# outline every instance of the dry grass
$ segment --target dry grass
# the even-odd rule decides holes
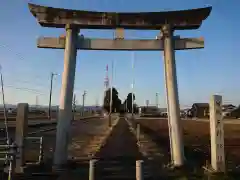
[[[209,122],[204,122],[192,120],[182,120],[183,134],[184,145],[188,147],[197,147],[209,155],[210,155],[210,127]],[[224,124],[224,131],[225,139],[224,137],[225,145],[225,151],[227,162],[231,166],[236,166],[240,164],[240,153],[239,155],[240,147],[240,124]],[[159,137],[168,139],[169,138],[168,131],[168,124],[167,120],[159,119],[152,119],[146,120],[148,119],[141,119],[143,120],[138,120],[141,124],[142,125],[154,131]]]

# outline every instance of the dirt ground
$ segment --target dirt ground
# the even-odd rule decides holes
[[[69,151],[69,159],[73,161],[79,161],[82,165],[82,161],[88,169],[88,164],[85,163],[86,160],[91,159],[92,154],[93,154],[97,151],[109,132],[110,130],[108,126],[108,122],[107,119],[97,117],[89,119],[81,120],[77,120],[73,122],[72,127],[71,134],[72,138],[68,149]],[[27,172],[35,173],[44,172],[44,173],[52,171],[52,164],[53,154],[55,146],[56,135],[56,131],[51,131],[32,135],[37,137],[42,136],[44,141],[43,142],[43,153],[44,161],[43,159],[44,164],[39,166],[33,166],[33,171],[31,166],[26,170],[26,174],[24,174],[24,179],[28,176]],[[37,162],[39,153],[39,142],[36,141],[35,143],[27,139],[25,148],[27,149],[25,156],[27,163]],[[45,179],[42,174],[40,179]],[[48,174],[46,177],[51,178]],[[115,123],[115,119],[113,119],[113,123]]]
[[[118,169],[119,172],[115,172],[117,169],[112,170],[113,163],[116,163],[115,157],[120,163],[119,159],[126,161],[131,165],[127,167],[131,170],[131,176],[134,176],[134,163],[136,159],[143,158],[139,153],[136,143],[135,137],[129,132],[128,127],[124,121],[121,121],[116,128],[114,128],[104,146],[100,147],[103,141],[103,138],[107,136],[108,122],[106,119],[96,118],[91,119],[75,121],[72,127],[72,141],[69,147],[69,158],[74,157],[73,161],[79,163],[75,168],[74,164],[68,174],[64,175],[64,179],[69,178],[69,176],[80,177],[88,177],[88,159],[92,158],[88,156],[93,152],[97,152],[94,158],[105,160],[97,164],[99,172],[98,173],[106,175],[113,178],[112,173],[121,173],[125,170],[119,167],[125,165],[125,163],[115,165]],[[156,171],[161,172],[162,178],[160,179],[179,179],[180,176],[189,177],[185,179],[203,179],[202,176],[200,178],[196,178],[199,174],[195,175],[196,173],[192,171],[190,173],[188,170],[179,172],[170,172],[163,167],[159,167],[169,162],[169,152],[168,124],[167,120],[159,119],[140,119],[142,120],[135,120],[141,123],[141,132],[148,134],[150,138],[159,148],[153,147],[149,141],[145,142],[150,145],[149,150],[156,150],[157,152],[153,152],[153,157],[156,156],[163,160],[157,162],[157,166]],[[209,123],[205,121],[205,122],[190,120],[183,120],[182,122],[184,135],[185,155],[188,161],[194,165],[192,169],[196,167],[202,171],[203,171],[202,166],[206,164],[206,160],[210,160],[210,150]],[[239,133],[240,135],[240,124],[224,124],[225,136],[225,149],[228,169],[237,169],[236,166],[240,164],[240,155],[238,155],[238,150],[240,150]],[[44,144],[44,161],[50,165],[49,169],[42,169],[38,171],[42,171],[47,172],[51,171],[52,160],[55,143],[55,131],[51,131],[35,135],[37,136],[41,136],[45,139]],[[26,154],[28,161],[36,161],[38,157],[39,148],[38,144],[28,143],[26,147],[29,149]],[[153,160],[148,160],[144,158],[144,167],[151,167],[147,165]],[[46,178],[55,179],[48,176],[45,177],[41,176],[41,179],[49,180]],[[159,155],[158,155],[160,151],[160,155],[164,154],[164,157]],[[148,174],[150,170],[144,171]],[[104,170],[100,169],[105,166]]]
[[[201,151],[202,156],[195,159],[199,161],[199,165],[205,165],[206,160],[210,160],[210,127],[209,122],[204,122],[192,120],[182,120],[183,132],[183,139],[185,148],[189,149],[192,151]],[[225,149],[226,163],[228,170],[238,170],[238,166],[240,165],[240,153],[239,155],[240,147],[240,124],[224,124],[224,131],[225,139],[224,137],[225,145]],[[166,119],[142,119],[137,121],[143,126],[147,128],[148,130],[152,130],[158,137],[165,141],[165,143],[169,144],[168,127],[168,123]]]
[[[73,122],[71,132],[71,136],[72,138],[69,144],[69,159],[73,158],[78,159],[85,159],[90,158],[92,152],[96,150],[104,137],[105,137],[108,130],[108,123],[107,119],[95,118],[90,118],[92,119],[81,120],[77,120]],[[47,159],[52,159],[55,146],[56,136],[56,131],[50,131],[48,132],[40,133],[33,136],[43,136],[44,142],[44,158]],[[30,162],[33,157],[38,155],[38,151],[36,150],[40,147],[36,145],[33,145],[31,142],[27,144],[28,149],[27,153],[29,158],[28,159]],[[29,156],[30,154],[31,152],[34,156]]]
[[[30,113],[28,114],[28,118],[29,120],[44,119],[48,119],[48,115],[46,114],[45,114]],[[15,121],[16,119],[16,114],[8,114],[7,117],[8,117],[8,121]],[[56,112],[52,112],[51,117],[51,119],[56,119],[58,114]],[[81,117],[82,117],[81,114],[82,113],[75,113],[75,119],[77,119]],[[4,117],[4,116],[2,113],[0,116],[0,122],[5,120]],[[86,117],[87,116],[90,116],[94,114],[90,112],[85,112]]]

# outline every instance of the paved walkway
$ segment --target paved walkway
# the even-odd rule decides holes
[[[131,132],[127,123],[123,118],[120,118],[119,122],[114,128],[111,135],[110,135],[105,144],[95,156],[99,160],[96,164],[96,179],[136,179],[136,173],[135,175],[136,169],[136,160],[142,159],[142,154],[138,151],[137,141],[133,133]]]
[[[111,135],[110,136],[107,140],[105,144],[100,150],[98,154],[96,154],[96,157],[102,159],[115,159],[120,157],[121,158],[130,158],[135,160],[141,158],[142,156],[138,149],[137,142],[136,138],[132,132],[130,132],[129,127],[126,121],[122,118],[121,118],[116,126],[113,130]]]

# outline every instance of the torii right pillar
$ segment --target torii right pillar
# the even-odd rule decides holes
[[[180,117],[180,113],[179,100],[178,94],[177,79],[176,70],[175,57],[174,42],[174,38],[173,34],[174,30],[171,26],[172,25],[168,24],[163,26],[162,31],[163,36],[164,40],[164,62],[165,74],[165,78],[168,106],[168,114],[170,122],[171,133],[169,136],[171,139],[172,156],[173,166],[177,167],[185,165],[184,164],[184,159],[185,161],[184,152],[184,148],[182,134],[182,129]]]

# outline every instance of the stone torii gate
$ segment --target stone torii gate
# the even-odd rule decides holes
[[[62,85],[60,99],[56,145],[54,157],[54,165],[59,166],[67,163],[67,151],[70,127],[72,108],[72,101],[74,85],[77,49],[90,50],[109,50],[164,51],[165,77],[168,111],[170,122],[170,133],[172,148],[172,158],[174,166],[180,166],[184,165],[184,156],[182,134],[182,128],[180,122],[180,112],[178,94],[176,69],[175,60],[175,50],[183,50],[204,48],[204,40],[201,38],[182,38],[173,36],[174,30],[185,30],[198,29],[202,23],[209,15],[211,11],[211,7],[179,11],[163,12],[126,13],[118,13],[85,11],[56,8],[41,6],[33,4],[29,4],[29,8],[31,12],[37,19],[40,25],[44,27],[62,28],[66,28],[66,36],[57,38],[47,37],[38,38],[37,46],[40,48],[65,49],[64,58],[64,70],[62,76]],[[158,30],[162,32],[162,38],[143,40],[124,40],[123,33],[123,29],[154,30]],[[116,39],[92,39],[78,36],[80,29],[116,29]]]

